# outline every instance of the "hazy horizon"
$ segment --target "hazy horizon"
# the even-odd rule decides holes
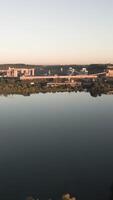
[[[88,65],[93,65],[91,64],[96,65],[113,65],[113,63],[82,63],[84,64],[80,63],[79,64],[77,63],[66,63],[62,64],[56,63],[57,64],[51,63],[53,64],[44,63],[46,64],[34,63],[26,63],[28,62],[24,63],[20,62],[16,63],[15,62],[13,63],[0,63],[0,65],[21,65],[19,64],[26,65],[33,65],[37,66],[40,65],[44,66],[49,65],[47,66],[51,65],[49,66],[54,65],[62,65],[60,66],[69,65],[85,65],[83,66]]]
[[[0,3],[0,23],[1,27],[0,34],[1,32],[0,43],[0,64],[10,64],[21,63],[39,65],[43,65],[76,64],[80,64],[105,63],[113,63],[113,25],[112,21],[113,17],[113,0],[56,0],[28,0],[21,1],[13,0],[7,1],[9,0],[5,0]]]

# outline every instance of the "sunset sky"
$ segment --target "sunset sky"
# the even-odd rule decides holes
[[[40,64],[77,64],[100,63],[113,63],[113,0],[9,0],[0,0],[0,63],[17,63]]]

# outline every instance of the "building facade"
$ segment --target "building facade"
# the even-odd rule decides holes
[[[33,68],[13,68],[9,67],[8,69],[4,70],[0,70],[0,73],[3,74],[4,77],[14,77],[29,76],[34,76],[35,74],[35,69]]]

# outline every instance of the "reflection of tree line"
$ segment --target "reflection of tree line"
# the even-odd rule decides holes
[[[49,93],[62,92],[75,92],[79,91],[80,92],[85,91],[90,93],[92,97],[93,95],[94,97],[98,96],[101,96],[102,94],[106,94],[111,92],[112,94],[113,88],[113,81],[106,81],[98,80],[94,82],[89,82],[88,84],[85,82],[81,82],[81,83],[79,86],[78,84],[74,86],[70,85],[47,85],[47,82],[45,81],[41,81],[37,83],[38,82],[31,84],[33,83],[28,82],[24,82],[17,80],[2,80],[0,83],[0,93],[1,95],[16,94],[29,95],[35,93],[44,93],[51,92]]]
[[[68,194],[65,194],[62,196],[63,197],[59,199],[63,200],[78,200],[78,198],[74,197],[67,193]],[[31,196],[30,196],[25,199],[27,200],[40,200],[37,198],[35,199]],[[52,200],[50,197],[48,200]]]
[[[71,195],[67,193],[67,194],[65,194],[62,196],[62,198],[60,198],[61,200],[80,200],[76,197],[71,196]],[[111,187],[111,194],[110,194],[110,198],[108,200],[113,200],[113,183]],[[39,200],[39,198],[34,199],[32,196],[27,197],[26,200]],[[48,200],[53,200],[50,198]],[[107,200],[107,199],[106,200]]]

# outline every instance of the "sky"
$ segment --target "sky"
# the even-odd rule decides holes
[[[101,63],[113,63],[113,0],[0,0],[0,63],[17,63],[40,64],[78,64]]]

